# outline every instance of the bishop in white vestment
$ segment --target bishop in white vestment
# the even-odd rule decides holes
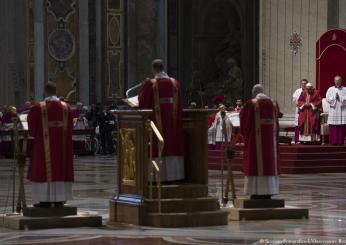
[[[343,145],[344,143],[346,132],[346,87],[341,86],[342,80],[341,76],[337,76],[334,78],[335,86],[328,88],[326,95],[326,99],[330,106],[328,118],[329,132],[329,143],[335,145]]]

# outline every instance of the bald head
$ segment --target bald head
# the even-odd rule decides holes
[[[334,77],[335,86],[338,87],[340,87],[342,84],[342,77],[339,75],[338,75]]]
[[[252,89],[252,93],[253,97],[256,97],[258,94],[263,93],[264,93],[264,88],[261,84],[257,84],[255,85],[254,85]]]
[[[56,95],[56,84],[53,82],[50,81],[46,83],[45,86],[45,90],[46,96],[51,96]]]
[[[165,68],[164,65],[163,61],[160,59],[156,59],[152,61],[152,69],[154,74],[160,73],[160,72],[164,71]]]

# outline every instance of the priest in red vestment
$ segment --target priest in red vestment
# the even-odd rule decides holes
[[[278,157],[278,140],[279,126],[278,122],[279,110],[277,103],[273,101],[264,93],[263,85],[257,84],[252,88],[253,99],[248,101],[240,113],[240,132],[244,138],[245,144],[243,164],[243,169],[245,177],[244,188],[244,192],[253,199],[266,199],[272,197],[270,195],[279,194],[279,173],[280,173]]]
[[[28,173],[28,178],[32,183],[32,197],[34,202],[38,203],[34,206],[43,207],[63,206],[64,202],[72,198],[72,182],[74,181],[73,164],[72,131],[72,119],[70,106],[64,102],[61,102],[56,96],[56,85],[49,81],[45,86],[45,90],[46,96],[45,100],[33,106],[29,112],[28,119],[29,135],[35,138]]]
[[[164,139],[165,143],[162,155],[162,159],[161,180],[166,182],[180,180],[184,179],[184,156],[183,133],[183,110],[181,90],[179,81],[167,75],[164,71],[164,63],[158,59],[152,62],[152,70],[155,77],[152,79],[146,81],[139,93],[139,107],[142,109],[152,109],[153,113],[151,119],[156,125]],[[154,158],[158,156],[156,138],[153,137],[154,141],[153,148],[153,156]]]
[[[303,143],[318,143],[320,140],[320,113],[322,110],[322,100],[318,90],[313,87],[311,83],[307,83],[306,88],[301,94],[298,100],[297,106],[299,111],[298,124],[300,134],[299,135],[299,141]]]

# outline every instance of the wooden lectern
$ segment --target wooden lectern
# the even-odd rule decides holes
[[[110,212],[109,223],[115,223],[115,222],[164,227],[194,226],[215,225],[222,225],[227,224],[227,212],[220,211],[217,199],[208,197],[208,167],[207,163],[208,159],[207,140],[207,119],[210,111],[201,109],[188,109],[184,111],[184,135],[185,157],[185,183],[180,185],[163,185],[161,188],[156,186],[151,189],[150,181],[150,165],[149,144],[150,140],[149,117],[153,111],[149,110],[120,110],[113,112],[117,119],[118,137],[118,194],[113,197],[110,201]]]

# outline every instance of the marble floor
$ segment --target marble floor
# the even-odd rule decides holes
[[[116,179],[117,166],[114,156],[88,156],[75,158],[75,170],[76,182],[73,189],[74,199],[68,203],[78,207],[79,211],[102,215],[104,224],[103,228],[85,228],[18,231],[0,228],[0,245],[25,244],[48,244],[55,245],[59,244],[70,245],[93,244],[140,245],[207,244],[338,244],[346,243],[346,173],[313,174],[297,175],[282,175],[280,181],[281,195],[276,197],[286,199],[286,205],[310,208],[310,218],[306,220],[286,220],[252,221],[231,222],[226,226],[187,228],[174,228],[166,229],[160,228],[142,227],[130,225],[107,226],[108,214],[108,199],[117,192]],[[0,214],[11,213],[12,197],[12,172],[13,160],[0,159]],[[211,196],[220,197],[221,179],[220,171],[209,171],[209,192]],[[243,176],[239,172],[235,172],[235,179],[238,195],[242,195]],[[31,203],[30,183],[26,183],[27,202]]]

